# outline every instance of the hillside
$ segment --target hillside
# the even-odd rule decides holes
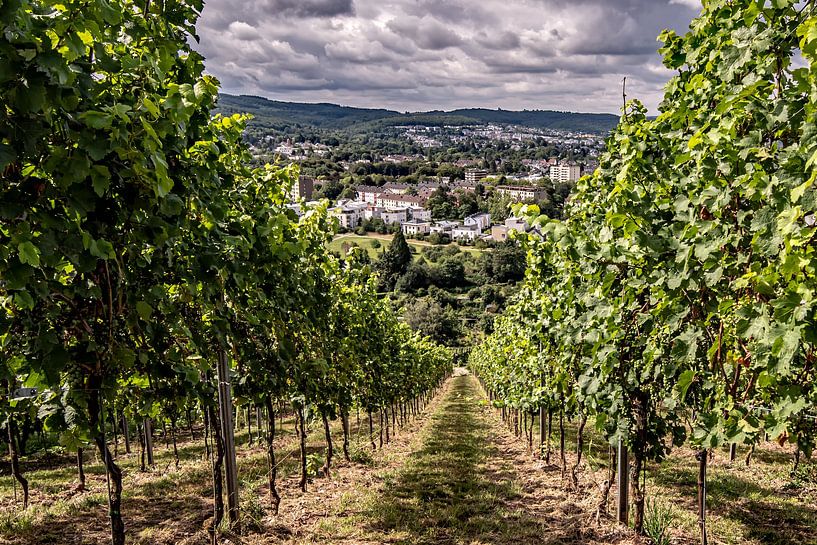
[[[525,126],[534,128],[585,132],[606,133],[617,125],[619,117],[609,114],[596,114],[535,110],[518,111],[479,109],[460,109],[452,111],[437,111],[404,113],[383,109],[356,108],[324,103],[314,104],[276,101],[254,96],[221,94],[218,110],[223,113],[249,113],[255,116],[251,124],[258,128],[283,130],[295,127],[346,130],[353,132],[361,132],[390,126],[415,124],[432,125],[454,124],[459,125],[481,125],[493,123]]]

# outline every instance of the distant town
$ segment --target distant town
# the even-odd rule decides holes
[[[505,242],[512,230],[527,232],[531,226],[511,214],[514,203],[536,203],[544,213],[559,218],[564,203],[579,177],[596,169],[599,154],[605,144],[602,135],[577,131],[555,130],[507,125],[487,124],[483,125],[402,125],[379,128],[363,135],[318,129],[268,130],[251,135],[252,150],[259,162],[298,163],[302,175],[292,191],[292,209],[300,213],[302,201],[329,199],[331,216],[337,218],[341,233],[393,233],[400,229],[406,237],[441,244],[450,243],[482,246]]]
[[[382,186],[361,185],[356,187],[354,198],[338,199],[330,210],[330,214],[337,218],[342,232],[360,229],[364,231],[395,232],[399,228],[406,237],[440,243],[454,241],[460,244],[473,244],[477,242],[505,242],[511,230],[527,232],[530,226],[522,219],[513,216],[505,217],[501,222],[493,221],[490,212],[481,211],[468,215],[462,219],[436,218],[427,205],[433,197],[453,194],[456,200],[459,196],[475,195],[477,191],[504,199],[509,203],[538,203],[549,197],[545,187],[513,185],[493,185],[486,169],[466,169],[464,181],[442,178],[413,184],[388,182]],[[549,179],[562,183],[573,183],[580,178],[582,171],[580,166],[573,164],[559,164],[556,160],[545,161],[548,166]],[[291,199],[311,201],[317,179],[302,175],[292,191]],[[301,206],[294,202],[290,207],[299,213]]]

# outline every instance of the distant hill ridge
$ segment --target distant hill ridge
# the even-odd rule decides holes
[[[256,96],[221,94],[217,111],[228,114],[237,113],[249,113],[255,117],[252,123],[255,127],[282,130],[290,128],[305,127],[363,132],[398,125],[483,125],[492,123],[546,129],[605,134],[613,129],[619,122],[618,116],[608,114],[577,113],[543,110],[526,110],[522,111],[494,110],[478,108],[407,113],[383,109],[356,108],[326,103],[301,103],[277,101]]]

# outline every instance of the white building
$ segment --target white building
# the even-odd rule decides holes
[[[462,225],[460,222],[443,220],[445,221],[440,221],[433,224],[430,229],[430,233],[435,233],[446,234],[451,235],[453,229]]]
[[[509,230],[506,226],[502,225],[494,225],[491,229],[491,235],[492,239],[496,242],[505,242],[508,238],[508,234]]]
[[[467,241],[472,242],[480,235],[480,230],[476,226],[472,225],[464,226],[453,227],[451,235],[452,239],[460,241]]]
[[[578,180],[581,176],[581,167],[577,165],[560,164],[562,165],[555,165],[550,167],[549,172],[549,176],[552,181],[563,182],[573,182]]]
[[[372,206],[368,206],[364,211],[364,216],[367,220],[376,219],[380,219],[382,214],[386,210],[380,207]]]
[[[402,224],[402,228],[404,235],[411,236],[415,236],[421,234],[427,234],[430,232],[431,224],[428,222],[413,221],[409,221]]]
[[[398,209],[391,209],[381,212],[380,217],[386,225],[393,224],[402,224],[408,221],[407,208],[400,208]]]
[[[475,226],[480,232],[489,227],[491,223],[490,217],[490,213],[477,213],[469,216],[464,219],[464,226]]]
[[[397,195],[403,195],[407,193],[408,189],[408,184],[393,182],[388,182],[382,186],[384,193],[392,194]]]
[[[363,211],[357,208],[344,206],[335,208],[330,211],[330,216],[337,217],[341,227],[348,229],[353,229],[358,227],[362,222],[364,216]]]
[[[288,157],[290,157],[295,154],[295,148],[291,145],[287,143],[282,143],[274,149],[275,153]]]
[[[375,205],[383,207],[422,207],[426,204],[427,198],[419,196],[402,195],[398,194],[382,193],[375,198]]]
[[[496,186],[496,191],[502,195],[507,196],[512,200],[517,202],[532,201],[539,201],[545,198],[547,192],[543,188],[523,186]]]
[[[412,219],[415,221],[427,222],[430,221],[432,216],[431,211],[423,208],[411,208],[409,209]]]
[[[488,172],[486,170],[478,169],[467,169],[465,173],[465,183],[476,184],[488,176]]]
[[[372,205],[376,204],[377,198],[379,196],[384,192],[380,187],[374,186],[367,186],[363,185],[356,188],[358,198],[362,201]]]

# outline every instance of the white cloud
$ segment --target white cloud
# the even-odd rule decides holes
[[[229,24],[228,29],[233,36],[239,40],[244,41],[250,41],[259,40],[261,37],[256,28],[242,21],[235,21]]]

